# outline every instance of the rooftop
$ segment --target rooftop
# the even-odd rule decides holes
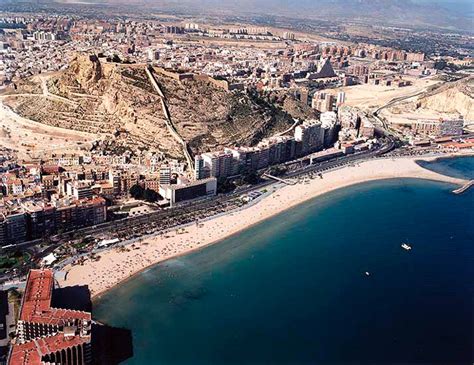
[[[52,336],[35,339],[34,341],[30,341],[23,344],[17,344],[12,347],[12,351],[10,355],[9,364],[12,365],[39,365],[43,364],[42,359],[43,356],[65,349],[69,348],[89,342],[91,339],[78,336],[67,337],[61,333],[57,333],[56,335]]]
[[[91,313],[85,312],[51,307],[51,301],[54,284],[54,278],[52,270],[46,269],[39,269],[35,270],[31,270],[29,274],[20,312],[20,321],[31,323],[58,326],[57,330],[52,328],[49,336],[38,337],[23,343],[20,342],[13,345],[9,359],[9,365],[40,365],[44,356],[61,350],[88,343],[90,342],[90,335],[89,326],[91,319]]]

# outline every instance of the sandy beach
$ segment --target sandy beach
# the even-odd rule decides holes
[[[461,185],[467,181],[442,175],[425,169],[416,164],[416,158],[400,158],[368,161],[355,166],[347,167],[325,173],[322,180],[318,178],[305,183],[285,186],[275,191],[257,203],[245,209],[230,213],[204,222],[198,226],[194,225],[189,226],[178,233],[175,231],[147,239],[121,250],[114,248],[101,253],[99,261],[86,260],[83,265],[68,266],[64,269],[67,273],[65,279],[58,278],[60,286],[88,285],[94,298],[97,296],[148,267],[164,260],[185,254],[221,240],[294,206],[328,192],[355,184],[375,180],[397,178],[418,178],[451,183]]]

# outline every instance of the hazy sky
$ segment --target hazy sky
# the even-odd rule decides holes
[[[234,7],[243,10],[254,7],[264,6],[284,8],[297,8],[301,6],[308,7],[316,7],[320,4],[329,4],[333,3],[340,4],[357,4],[357,2],[366,3],[383,3],[384,5],[402,3],[414,3],[422,5],[440,5],[446,8],[466,11],[471,14],[474,9],[474,0],[390,0],[386,1],[382,0],[38,0],[41,2],[45,1],[70,2],[80,2],[103,3],[114,4],[112,3],[131,4],[135,4],[139,3],[144,4],[157,5],[176,4],[181,5],[185,4],[198,7],[202,5],[212,6],[217,8],[222,7]]]
[[[446,6],[453,6],[466,8],[471,10],[471,12],[474,8],[474,0],[411,0],[417,3],[426,4],[442,4]]]

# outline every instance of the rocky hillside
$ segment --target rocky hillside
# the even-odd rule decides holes
[[[420,98],[416,104],[418,109],[422,109],[431,110],[439,113],[458,114],[463,116],[467,120],[474,121],[474,102],[473,98],[474,92],[474,77],[471,76],[441,88],[432,93]]]
[[[388,119],[395,123],[409,123],[421,119],[456,118],[461,116],[467,121],[474,122],[474,105],[473,101],[474,81],[474,76],[469,76],[454,82],[445,83],[440,86],[436,85],[433,89],[415,98],[412,98],[400,103],[397,103],[382,112]]]
[[[140,150],[151,150],[160,151],[169,157],[183,158],[183,149],[167,128],[166,119],[159,95],[152,85],[143,65],[109,63],[95,56],[78,55],[71,63],[69,68],[61,73],[49,77],[42,76],[36,88],[32,85],[33,79],[25,87],[20,84],[15,92],[20,95],[8,98],[6,102],[17,112],[23,116],[42,123],[63,128],[89,132],[102,136],[116,145],[136,152]],[[207,81],[199,80],[184,80],[180,81],[157,72],[152,73],[164,94],[170,117],[175,129],[191,149],[192,154],[232,145],[250,145],[258,143],[261,138],[283,131],[293,124],[293,117],[282,108],[272,108],[266,103],[262,103],[243,92],[229,92]]]

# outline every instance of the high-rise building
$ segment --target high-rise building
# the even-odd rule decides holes
[[[296,127],[294,135],[295,141],[301,143],[301,154],[307,154],[312,152],[317,151],[323,148],[324,135],[321,128],[322,126],[320,122],[316,120],[306,120],[303,124]]]
[[[114,194],[119,194],[121,191],[121,171],[111,170],[109,172],[109,183],[112,185]]]
[[[154,61],[158,61],[160,57],[160,52],[158,50],[154,49],[148,49],[147,54],[148,52],[148,60],[152,62]]]
[[[210,173],[209,169],[205,166],[204,160],[201,155],[196,155],[195,158],[195,180],[199,180],[204,179],[210,177]]]
[[[321,100],[324,100],[326,93],[322,92],[316,92],[313,96],[311,105],[313,109],[319,110],[317,109],[321,107],[320,106]]]
[[[339,92],[338,91],[337,98],[337,105],[339,106],[345,103],[345,100],[346,96],[345,92],[341,92],[343,91]]]
[[[4,246],[8,244],[7,240],[6,223],[5,217],[4,215],[0,213],[0,246]]]
[[[37,41],[54,41],[56,40],[56,36],[54,33],[50,32],[41,31],[37,31],[33,33],[33,38]]]
[[[351,67],[350,66],[349,72],[354,75],[357,76],[363,76],[368,75],[369,71],[369,70],[368,66],[364,65],[355,65]]]
[[[279,164],[290,160],[295,157],[295,138],[288,136],[278,136],[269,138],[263,140],[259,143],[258,148],[262,151],[268,150],[268,165]]]
[[[90,198],[93,196],[93,192],[91,187],[92,183],[93,182],[85,180],[83,181],[79,180],[79,181],[75,180],[77,181],[72,181],[67,183],[66,185],[66,189],[67,195],[72,196],[73,196],[77,199],[81,199]]]
[[[326,94],[324,101],[323,108],[319,111],[324,112],[329,112],[334,110],[334,107],[335,99],[334,95],[328,94]]]
[[[46,204],[42,201],[38,202],[32,201],[27,201],[22,204],[23,210],[24,208],[26,214],[27,232],[27,239],[30,240],[43,238],[45,235],[49,235],[55,233],[56,229],[55,220],[55,209],[51,204]]]
[[[361,121],[360,129],[359,134],[361,137],[372,138],[375,136],[375,125],[366,118],[368,117],[363,117]]]
[[[323,131],[324,131],[324,147],[327,148],[332,146],[337,139],[338,127],[338,120],[336,112],[323,112],[320,117]]]
[[[82,227],[96,225],[105,222],[107,217],[107,212],[105,199],[101,197],[94,197],[92,198],[72,201],[68,199],[52,199],[52,202],[55,207],[55,225],[57,230],[67,231]]]
[[[106,202],[104,198],[96,196],[91,198],[86,198],[77,200],[72,197],[67,197],[60,199],[54,194],[50,203],[46,203],[40,200],[26,200],[14,206],[7,209],[0,207],[0,246],[22,243],[28,240],[38,239],[55,233],[60,230],[63,231],[69,231],[81,227],[96,225],[105,222],[107,218]]]
[[[202,154],[201,156],[204,162],[204,166],[208,168],[210,173],[210,176],[218,178],[231,176],[232,172],[233,157],[231,153],[228,153],[224,151],[219,152],[211,152]]]
[[[309,90],[306,88],[302,88],[300,91],[300,102],[304,105],[308,105]]]
[[[268,148],[252,147],[237,147],[239,148],[226,149],[225,151],[233,156],[233,164],[232,168],[233,174],[239,173],[243,170],[252,170],[254,171],[268,166],[269,160],[269,152]]]
[[[319,92],[314,94],[312,101],[312,108],[317,110],[321,112],[324,112],[333,111],[336,103],[336,98],[333,94],[323,92]]]
[[[251,27],[247,28],[247,34],[254,35],[264,35],[268,34],[268,28],[264,27]]]
[[[195,32],[199,31],[199,24],[195,23],[186,23],[184,27],[185,30],[191,32]]]
[[[3,246],[25,242],[27,238],[27,225],[26,216],[23,209],[14,209],[16,210],[4,211],[0,210],[0,245]]]
[[[170,184],[171,180],[171,167],[169,166],[161,166],[159,172],[159,181],[160,185],[166,185]]]
[[[17,338],[11,349],[8,358],[8,365],[44,365],[48,364],[75,365],[87,365],[92,363],[91,344],[91,313],[52,307],[52,296],[54,288],[54,278],[52,270],[41,269],[30,271],[21,305],[19,319],[17,325]]]
[[[165,26],[164,29],[164,33],[169,34],[180,34],[184,33],[184,28],[180,26]]]
[[[425,54],[423,53],[407,53],[406,58],[407,61],[410,62],[423,62],[425,58]]]
[[[359,129],[360,119],[359,115],[356,110],[351,109],[353,108],[349,108],[342,106],[344,107],[339,108],[338,111],[338,118],[343,129]]]

